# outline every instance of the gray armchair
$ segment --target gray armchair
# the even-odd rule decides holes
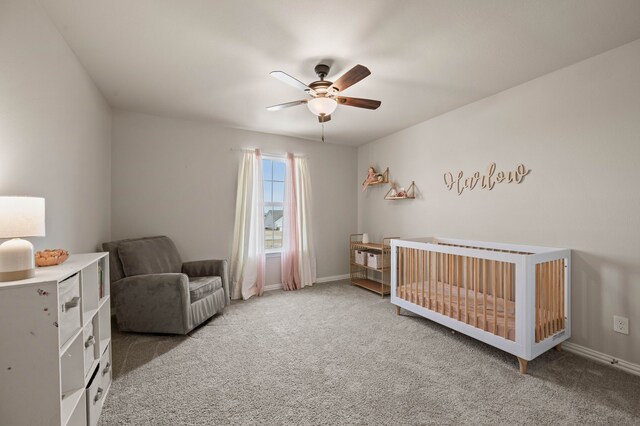
[[[103,250],[110,252],[110,272],[112,297],[119,330],[126,331],[156,333],[185,334],[217,313],[221,313],[226,305],[230,305],[230,296],[227,260],[206,260],[183,263],[174,244],[168,237],[160,236],[110,242],[102,244]]]

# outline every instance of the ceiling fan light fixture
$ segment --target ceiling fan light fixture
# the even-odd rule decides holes
[[[314,114],[318,116],[330,115],[334,112],[337,107],[337,103],[335,99],[326,97],[317,97],[312,99],[307,102],[308,109]]]

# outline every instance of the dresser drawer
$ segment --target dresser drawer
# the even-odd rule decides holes
[[[106,392],[109,388],[111,383],[112,377],[112,370],[111,349],[109,344],[105,351],[100,360],[99,374],[101,375],[102,385]]]
[[[101,372],[98,368],[97,374],[95,374],[92,380],[89,384],[86,390],[87,423],[88,425],[93,426],[97,425],[100,414],[103,406],[103,402],[106,390],[103,386],[101,378],[102,378]]]
[[[81,310],[79,274],[75,274],[58,284],[58,324],[60,339],[60,346],[63,346],[81,327],[81,321],[80,312]]]
[[[95,348],[96,346],[96,338],[94,332],[94,327],[93,322],[88,323],[83,330],[84,362],[84,373],[85,377],[92,372],[91,367],[95,359],[97,359]]]

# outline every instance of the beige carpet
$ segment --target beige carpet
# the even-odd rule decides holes
[[[103,410],[100,425],[224,425],[228,424],[313,425],[523,424],[640,425],[640,378],[568,353],[551,351],[529,363],[529,375],[518,374],[516,358],[424,319],[409,315],[398,316],[388,300],[343,281],[318,285],[295,292],[270,292],[261,298],[233,304],[225,313],[184,337],[113,333],[114,381]]]

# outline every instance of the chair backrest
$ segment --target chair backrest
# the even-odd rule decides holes
[[[126,277],[136,275],[156,273],[181,272],[182,265],[182,261],[173,241],[165,236],[154,236],[141,238],[120,240],[101,244],[103,250],[109,252],[110,258],[110,276],[112,283]]]

